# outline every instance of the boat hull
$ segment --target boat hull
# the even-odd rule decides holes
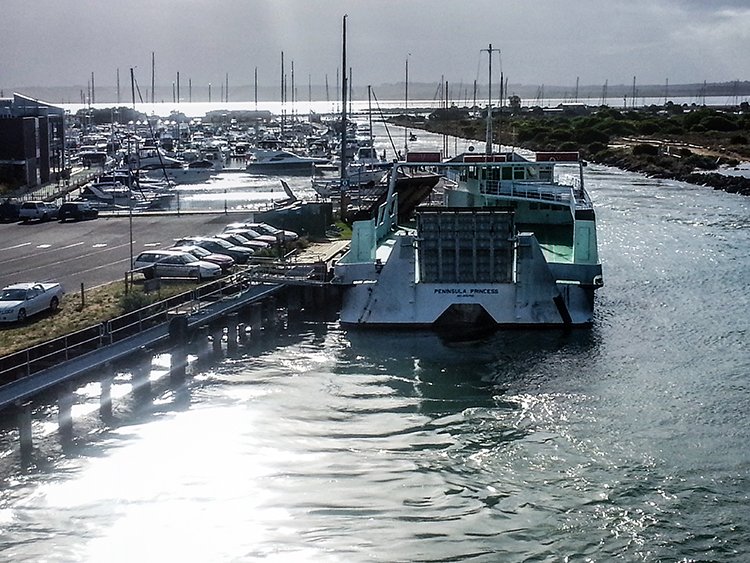
[[[571,269],[568,273],[569,280],[559,281],[550,267],[533,235],[519,237],[518,248],[526,249],[518,252],[514,276],[503,283],[429,283],[418,281],[415,240],[412,236],[397,237],[386,263],[346,264],[340,273],[350,278],[339,277],[337,281],[346,284],[343,294],[340,321],[343,326],[405,328],[443,328],[455,326],[587,326],[593,323],[594,291],[599,268]]]

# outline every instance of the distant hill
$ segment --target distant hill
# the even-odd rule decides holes
[[[505,99],[512,95],[518,95],[527,102],[537,100],[541,104],[550,99],[560,99],[598,104],[604,97],[612,103],[626,98],[633,99],[634,84],[566,85],[534,85],[509,83],[506,88]],[[704,97],[725,97],[729,104],[744,101],[750,96],[750,81],[721,82],[681,84],[635,84],[635,98],[694,98],[697,102]],[[52,103],[85,103],[89,98],[88,86],[73,86],[53,87],[22,86],[0,90],[0,97],[10,97],[14,92]],[[448,83],[449,100],[458,106],[473,105],[475,98],[480,105],[487,95],[487,84],[454,84]],[[314,101],[335,101],[341,98],[336,85],[312,85],[310,89],[306,86],[296,88],[299,101],[306,101],[310,95]],[[119,100],[115,86],[96,86],[93,99],[97,103],[130,104],[130,88],[121,88]],[[409,100],[439,100],[443,97],[440,83],[413,83],[409,82]],[[405,95],[404,81],[373,86],[372,90],[378,100],[403,100]],[[241,85],[230,88],[229,100],[233,102],[252,101],[256,95],[253,85]],[[191,95],[193,102],[207,102],[209,97],[208,86],[194,86],[191,93],[184,84],[179,97],[186,102]],[[279,88],[275,87],[258,87],[258,101],[275,101],[279,99]],[[175,93],[172,85],[157,87],[155,101],[171,101]],[[353,100],[367,100],[367,86],[353,86],[352,94]],[[214,86],[211,101],[220,102],[223,96],[223,91]],[[494,84],[492,97],[496,100],[499,95],[499,84]],[[144,101],[150,101],[152,95],[147,90],[142,93]]]

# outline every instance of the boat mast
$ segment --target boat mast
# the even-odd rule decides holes
[[[409,73],[409,60],[410,52],[407,56],[405,63],[405,114],[408,118],[408,95]],[[408,152],[408,142],[409,132],[407,126],[404,131],[404,160]]]
[[[373,136],[372,119],[371,89],[371,85],[368,85],[367,90],[368,88],[368,120],[369,138],[369,142],[370,146],[374,148]]]
[[[342,45],[342,101],[341,128],[340,171],[340,176],[343,188],[343,182],[346,178],[346,151],[347,129],[347,89],[346,56],[346,23],[347,15],[343,15],[343,22]]]

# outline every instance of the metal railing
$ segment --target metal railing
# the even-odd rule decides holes
[[[150,328],[169,321],[171,315],[178,313],[195,312],[228,296],[235,295],[247,287],[248,282],[243,275],[237,274],[196,288],[123,315],[86,328],[76,332],[38,344],[23,350],[0,357],[0,385],[28,376],[64,361],[70,360],[139,333]]]
[[[487,181],[481,184],[480,190],[482,194],[515,197],[527,199],[534,199],[542,201],[551,201],[568,203],[574,199],[574,190],[576,190],[576,186],[542,184],[534,182],[516,181]]]

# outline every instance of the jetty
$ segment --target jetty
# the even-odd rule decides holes
[[[348,241],[336,240],[312,245],[293,260],[252,266],[227,278],[196,287],[193,291],[169,298],[123,316],[0,358],[0,412],[14,418],[18,428],[22,464],[28,464],[32,456],[32,406],[34,399],[53,392],[58,408],[60,437],[69,440],[73,433],[72,404],[75,385],[83,379],[94,377],[101,382],[100,414],[104,420],[112,417],[111,389],[116,364],[163,353],[171,354],[170,379],[177,386],[185,381],[188,355],[209,348],[214,355],[236,352],[239,346],[258,339],[264,332],[278,323],[279,310],[284,309],[289,316],[307,310],[316,311],[337,303],[338,289],[329,283],[335,261],[348,247]]]

